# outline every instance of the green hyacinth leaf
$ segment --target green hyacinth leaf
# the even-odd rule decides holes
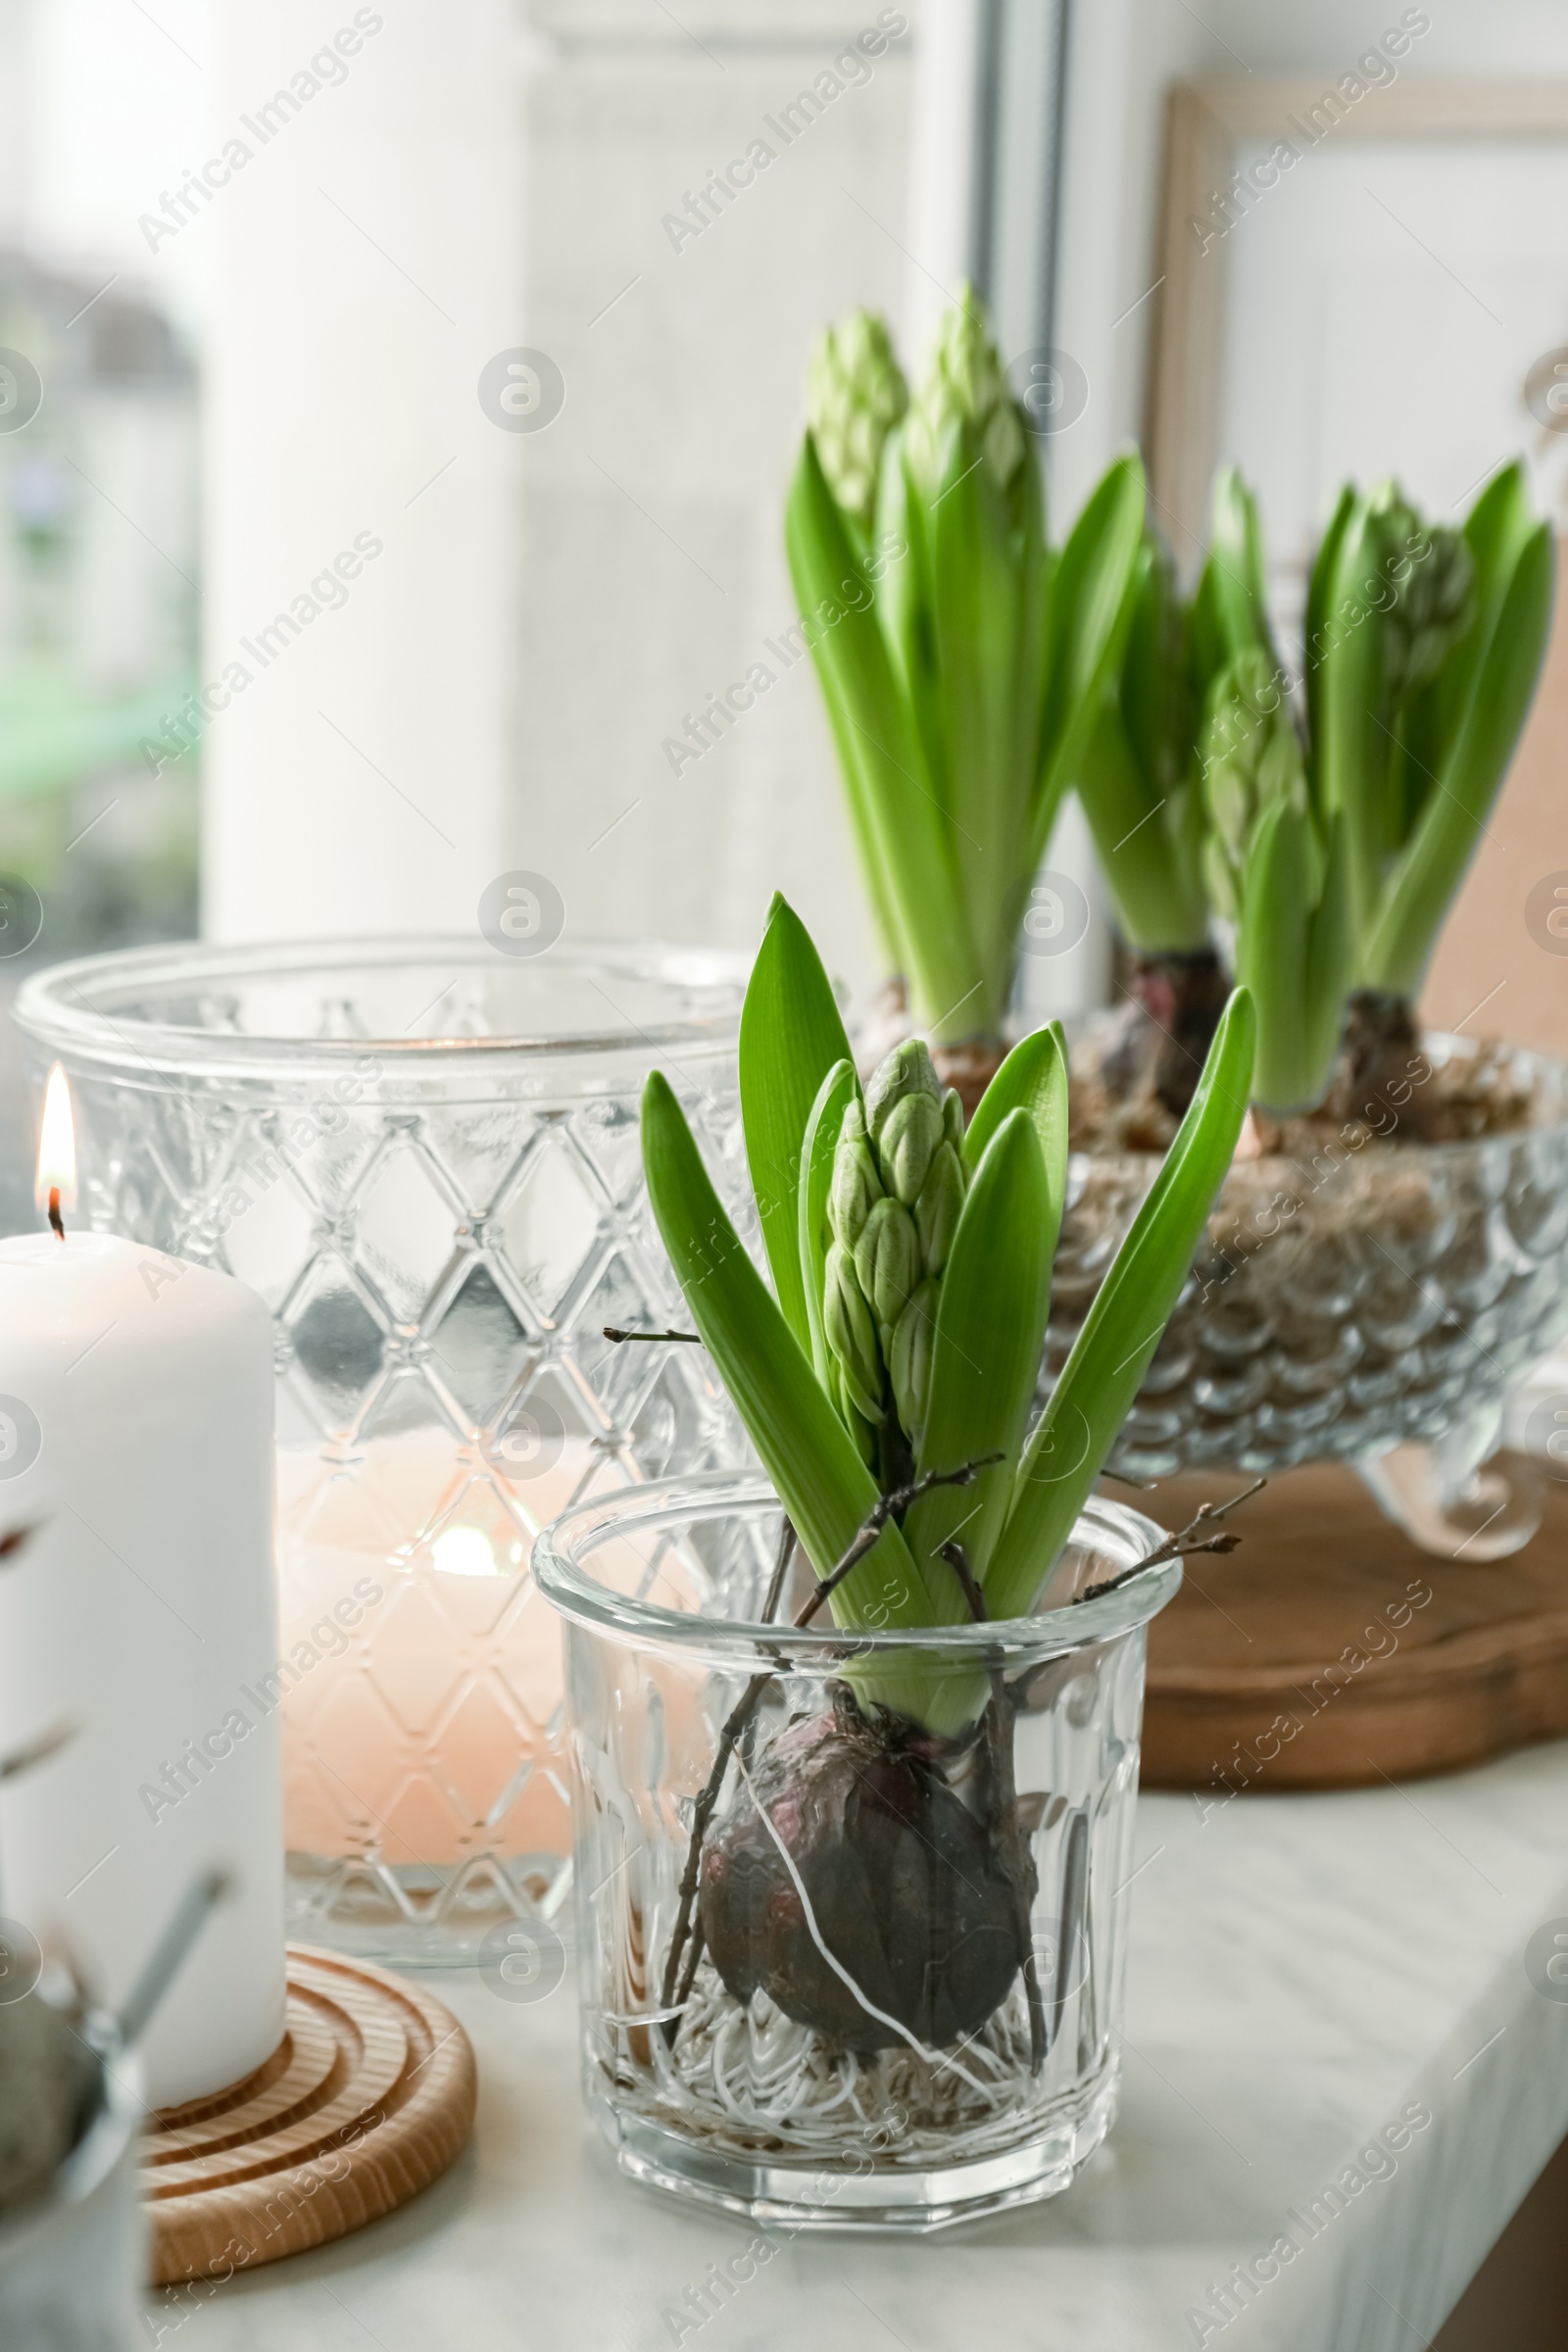
[[[1265,809],[1249,849],[1236,957],[1237,977],[1252,995],[1258,1025],[1252,1088],[1254,1101],[1274,1114],[1311,1109],[1324,1098],[1340,1043],[1351,972],[1344,819],[1334,818],[1326,857],[1313,841],[1314,821],[1303,801],[1294,796],[1276,800]]]
[[[1339,1054],[1353,976],[1355,947],[1350,918],[1347,831],[1341,819],[1330,824],[1321,887],[1309,927],[1305,979],[1305,1016],[1303,1022],[1303,1048],[1309,1065],[1302,1096],[1314,1107],[1323,1099]]]
[[[1144,535],[1146,493],[1143,464],[1135,452],[1114,460],[1079,514],[1050,580],[1047,637],[1047,678],[1027,870],[1031,876],[1043,858],[1061,800],[1077,779],[1104,703],[1112,691],[1133,620],[1132,587]]]
[[[1326,622],[1341,543],[1357,502],[1354,488],[1348,482],[1342,489],[1333,514],[1312,562],[1304,620],[1303,662],[1308,714],[1308,734],[1314,749],[1312,784],[1315,805],[1321,807],[1321,792],[1316,772],[1315,748],[1321,737],[1323,725],[1320,704],[1322,657],[1326,648]]]
[[[803,1351],[810,1352],[811,1334],[800,1258],[798,1201],[806,1128],[825,1076],[852,1054],[833,991],[808,932],[782,896],[775,896],[744,1000],[739,1040],[740,1094],[747,1156],[760,1219],[762,1236],[780,1308]]]
[[[1047,1179],[1047,1220],[1050,1251],[1054,1251],[1065,1196],[1069,1142],[1069,1100],[1066,1044],[1060,1022],[1054,1022],[1023,1039],[1011,1050],[986,1090],[963,1139],[964,1163],[974,1171],[1004,1120],[1016,1108],[1028,1113],[1042,1148]]]
[[[930,602],[925,587],[930,565],[925,510],[911,484],[904,453],[903,427],[890,434],[883,456],[875,523],[875,607],[893,668],[924,756],[928,784],[949,823],[953,812]]]
[[[1212,508],[1209,551],[1215,617],[1228,655],[1233,661],[1251,648],[1265,654],[1271,668],[1278,668],[1267,613],[1265,567],[1262,532],[1255,501],[1235,466],[1226,466],[1217,478]]]
[[[1382,554],[1377,522],[1364,499],[1357,498],[1339,532],[1332,572],[1327,577],[1313,706],[1318,731],[1313,749],[1316,797],[1324,819],[1345,818],[1352,927],[1358,940],[1367,938],[1377,900],[1381,858],[1387,842],[1397,833],[1388,806],[1390,737],[1378,722],[1383,687],[1378,599],[1389,592],[1381,576]]]
[[[1512,758],[1535,692],[1548,640],[1555,572],[1555,551],[1548,525],[1534,527],[1512,565],[1489,634],[1484,667],[1477,664],[1467,705],[1437,776],[1443,790],[1430,793],[1414,832],[1387,884],[1364,960],[1366,984],[1413,997],[1422,984],[1441,924],[1462,881]],[[1487,628],[1486,612],[1476,626]]]
[[[935,1490],[913,1504],[905,1526],[910,1548],[933,1582],[943,1571],[939,1546],[957,1535],[982,1582],[1010,1501],[1013,1478],[1039,1375],[1054,1242],[1046,1159],[1030,1113],[1015,1107],[998,1125],[970,1185],[941,1286],[918,1464],[920,1470],[941,1470],[996,1452],[1006,1458],[981,1473],[970,1487]]]
[[[1229,1167],[1249,1103],[1257,1024],[1250,997],[1238,988],[1221,1018],[1189,1110],[1082,1326],[1019,1467],[1008,1517],[990,1566],[986,1590],[991,1615],[1002,1619],[1031,1610],[1121,1429],[1185,1281],[1216,1194]]]
[[[1026,441],[1018,465],[1023,491],[1003,492],[983,462],[973,428],[956,422],[947,434],[945,473],[924,524],[930,550],[929,601],[939,668],[947,774],[963,783],[962,808],[955,810],[954,851],[970,923],[988,985],[963,1010],[959,1031],[993,1033],[1000,1025],[1016,951],[1016,913],[1011,891],[999,886],[999,876],[1012,877],[1028,830],[1033,787],[1032,756],[1038,722],[1038,685],[1029,681],[1029,653],[1040,637],[1043,619],[1041,502],[1033,441]]]
[[[1077,789],[1115,906],[1121,929],[1130,946],[1145,954],[1186,953],[1204,947],[1208,941],[1207,907],[1177,835],[1182,789],[1172,780],[1160,791],[1141,765],[1118,704],[1107,700],[1090,737],[1076,779]]]
[[[984,991],[985,981],[961,900],[949,833],[928,774],[920,739],[892,663],[863,568],[808,434],[786,505],[786,552],[844,772],[851,813],[872,897],[897,968],[906,974],[922,1016],[935,1023]]]

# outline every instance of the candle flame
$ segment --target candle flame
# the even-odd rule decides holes
[[[73,1112],[68,1082],[62,1066],[57,1062],[51,1069],[47,1083],[41,1126],[34,1200],[38,1208],[73,1209],[76,1206],[76,1167]]]

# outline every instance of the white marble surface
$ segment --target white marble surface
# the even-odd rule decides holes
[[[537,2006],[508,2005],[472,1979],[440,1983],[477,2045],[482,2084],[476,2144],[410,2210],[340,2245],[231,2282],[201,2301],[154,2299],[147,2339],[187,2352],[650,2352],[677,2341],[750,2352],[808,2344],[813,2352],[968,2352],[977,2339],[1014,2352],[1154,2352],[1197,2342],[1287,2352],[1405,2352],[1433,2335],[1568,2125],[1568,2007],[1534,1990],[1524,1964],[1531,1933],[1568,1911],[1568,1743],[1533,1750],[1470,1775],[1332,1797],[1249,1795],[1202,1814],[1195,1798],[1142,1799],[1122,2115],[1109,2140],[1066,2197],[916,2243],[797,2237],[699,2332],[663,2316],[750,2232],[620,2182],[578,2105],[570,1984]],[[1418,2101],[1433,2120],[1313,2240],[1294,2222],[1377,2131]],[[1234,2262],[1254,2257],[1292,2228],[1304,2250],[1223,2328],[1194,2320]]]

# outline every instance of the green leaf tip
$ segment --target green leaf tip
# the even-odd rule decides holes
[[[802,1350],[811,1350],[811,1327],[800,1258],[798,1200],[807,1125],[825,1077],[852,1054],[834,993],[808,930],[780,894],[775,894],[743,1004],[739,1051],[742,1116],[750,1171],[775,1294],[786,1320]]]

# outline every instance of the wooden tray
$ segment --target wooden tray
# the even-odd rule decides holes
[[[1144,1787],[1206,1790],[1348,1788],[1463,1768],[1535,1741],[1568,1735],[1568,1486],[1547,1481],[1544,1522],[1527,1546],[1505,1561],[1478,1565],[1430,1559],[1384,1519],[1349,1469],[1319,1464],[1278,1476],[1231,1523],[1245,1540],[1235,1554],[1189,1559],[1182,1592],[1151,1627],[1142,1775]],[[1148,1496],[1126,1497],[1168,1526],[1183,1526],[1202,1499],[1218,1499],[1248,1483],[1244,1475],[1171,1478]]]
[[[248,2078],[214,2096],[160,2113],[143,2146],[142,2179],[151,2229],[153,2284],[195,2278],[218,2280],[345,2235],[409,2201],[448,2167],[470,2136],[476,2094],[475,2063],[466,2035],[447,2008],[417,1985],[366,1963],[307,1946],[288,1946],[286,2033],[273,2056]]]

